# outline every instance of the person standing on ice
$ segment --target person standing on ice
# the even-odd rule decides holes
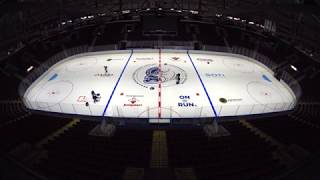
[[[96,93],[92,90],[91,92],[92,96],[92,98],[95,104],[97,101],[97,97]]]
[[[107,75],[108,71],[108,66],[104,66],[105,72]]]
[[[180,73],[177,73],[176,76],[176,84],[179,84],[180,82]]]

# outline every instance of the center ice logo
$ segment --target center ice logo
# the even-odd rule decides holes
[[[165,63],[161,68],[162,69],[159,69],[158,64],[154,63],[155,64],[148,64],[140,67],[136,70],[134,72],[132,75],[133,80],[138,84],[143,87],[148,88],[154,88],[153,86],[158,83],[161,82],[161,86],[163,87],[167,87],[176,85],[178,73],[180,78],[180,83],[178,84],[184,84],[187,79],[187,73],[181,68],[177,66]]]
[[[152,67],[148,69],[147,69],[145,73],[145,76],[143,82],[147,84],[154,84],[158,82],[159,80],[159,72],[160,72],[158,67]]]

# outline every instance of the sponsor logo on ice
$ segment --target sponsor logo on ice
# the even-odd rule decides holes
[[[267,76],[263,74],[262,77],[265,81],[272,82]]]
[[[205,77],[206,76],[209,78],[225,78],[225,74],[221,73],[205,73]]]
[[[58,74],[56,73],[54,74],[50,77],[48,81],[50,81],[55,80],[58,76]]]
[[[99,74],[94,74],[95,77],[109,77],[114,75],[110,73],[97,73]]]
[[[190,99],[190,96],[186,95],[183,95],[179,96],[180,101],[181,101],[183,102],[178,102],[178,107],[195,107],[198,105],[194,104],[196,103],[190,102],[191,97]]]
[[[197,58],[198,61],[209,62],[213,62],[213,59],[203,58]]]
[[[171,57],[171,60],[177,61],[181,59],[178,57]]]
[[[131,102],[129,103],[124,104],[124,106],[132,106],[130,107],[135,106],[142,106],[142,104],[137,103],[141,100],[139,100],[135,97],[133,97],[129,99],[128,98],[128,102]]]
[[[136,60],[153,60],[153,58],[149,57],[137,57]]]

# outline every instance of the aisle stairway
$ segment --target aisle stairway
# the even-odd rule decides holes
[[[168,166],[168,157],[167,142],[166,131],[156,130],[153,132],[152,149],[151,159],[150,166],[152,168],[167,168]]]

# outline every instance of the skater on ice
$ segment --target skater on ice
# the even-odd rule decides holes
[[[100,93],[97,93],[97,94],[92,90],[91,92],[94,103],[99,102],[101,98]]]

